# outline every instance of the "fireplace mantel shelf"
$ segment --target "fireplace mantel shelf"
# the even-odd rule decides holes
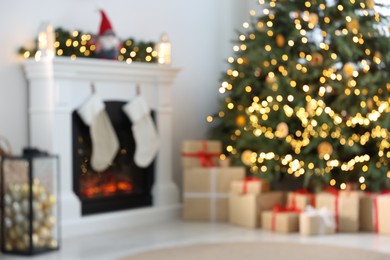
[[[98,81],[99,80],[109,80],[113,79],[120,81],[130,81],[155,82],[156,80],[167,84],[172,84],[175,77],[179,69],[171,67],[170,65],[165,65],[154,63],[150,63],[134,62],[130,64],[113,60],[108,60],[88,58],[80,58],[72,59],[68,57],[56,57],[52,60],[36,62],[34,59],[29,59],[24,62],[25,69],[27,78],[44,78],[48,76],[47,71],[47,66],[48,64],[52,65],[52,70],[55,78],[85,79]]]
[[[23,61],[23,68],[28,81],[29,93],[29,145],[59,155],[61,161],[60,168],[60,200],[63,237],[68,237],[113,229],[124,228],[141,224],[150,224],[177,217],[179,212],[179,192],[173,181],[171,159],[172,147],[172,121],[171,88],[179,69],[166,65],[136,62],[129,64],[117,61],[86,58],[77,58],[73,60],[66,57],[57,57],[53,59],[37,61],[30,59]],[[72,114],[91,94],[91,87],[94,83],[98,95],[104,100],[130,101],[137,93],[137,86],[151,108],[155,110],[156,122],[160,137],[160,150],[157,155],[155,166],[155,182],[153,188],[153,195],[154,201],[152,207],[122,211],[84,217],[81,213],[81,202],[73,192],[72,181]]]

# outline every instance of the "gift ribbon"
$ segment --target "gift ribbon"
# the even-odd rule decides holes
[[[301,211],[297,209],[292,208],[288,208],[281,205],[275,205],[273,208],[272,215],[271,230],[274,231],[275,231],[276,227],[276,217],[278,213],[300,213]]]
[[[378,207],[378,196],[381,195],[390,195],[390,190],[387,190],[382,192],[378,195],[375,195],[374,200],[374,230],[377,234],[379,231],[379,224]],[[370,195],[369,192],[368,195]]]
[[[326,228],[334,227],[334,223],[332,223],[332,217],[330,212],[328,208],[323,207],[319,209],[316,209],[310,205],[308,205],[305,209],[305,211],[301,214],[304,214],[308,216],[319,216],[322,221],[322,222],[319,228],[319,234],[326,234]]]
[[[249,182],[259,182],[260,180],[258,178],[254,177],[246,177],[243,181],[243,186],[242,193],[245,194],[248,192],[248,186]]]
[[[315,207],[315,198],[313,194],[311,193],[306,189],[299,189],[301,190],[297,190],[292,193],[292,197],[291,208],[298,209],[298,210],[302,210],[304,209],[299,209],[296,204],[296,195],[305,195],[310,197],[310,205],[314,207]]]
[[[202,150],[198,152],[192,153],[182,153],[182,156],[185,157],[189,157],[198,158],[200,161],[202,167],[214,167],[215,165],[213,160],[213,157],[217,157],[221,154],[219,153],[211,153],[207,152],[207,142],[205,141],[201,141],[202,145]]]
[[[338,190],[332,187],[327,187],[325,190],[325,191],[334,195],[335,197],[335,220],[336,232],[338,231],[339,227],[339,195]]]

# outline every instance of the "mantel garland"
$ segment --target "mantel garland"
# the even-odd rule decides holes
[[[67,56],[73,59],[78,57],[87,58],[97,58],[95,51],[96,47],[95,43],[98,36],[90,33],[84,33],[79,30],[69,31],[59,27],[55,29],[55,42],[54,44],[56,56]],[[147,42],[143,41],[136,41],[132,38],[123,39],[121,45],[120,54],[117,59],[120,61],[124,61],[128,63],[137,62],[142,62],[155,63],[158,61],[157,52],[155,48],[155,43],[150,41]],[[19,48],[18,52],[26,58],[34,57],[38,49],[37,50],[38,43],[34,48],[30,49],[23,47]],[[35,39],[35,43],[37,43],[38,39]]]

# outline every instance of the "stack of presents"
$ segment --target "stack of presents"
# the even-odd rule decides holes
[[[195,221],[215,221],[228,222],[234,225],[250,228],[261,228],[269,231],[286,233],[299,232],[303,235],[311,235],[332,234],[338,232],[356,232],[360,231],[375,232],[382,234],[390,234],[390,194],[374,194],[361,191],[341,191],[330,188],[321,192],[314,194],[304,190],[299,190],[287,192],[271,190],[268,180],[251,177],[246,177],[245,167],[220,166],[219,158],[222,148],[220,141],[184,141],[182,145],[183,179],[183,207],[182,216],[184,220]]]

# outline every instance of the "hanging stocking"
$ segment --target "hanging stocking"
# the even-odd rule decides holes
[[[122,109],[129,118],[132,123],[132,130],[135,141],[136,146],[134,158],[135,164],[140,167],[147,167],[153,160],[156,155],[159,145],[159,141],[155,125],[150,115],[150,109],[145,101],[140,95],[136,95],[135,99],[126,104]]]
[[[91,165],[92,169],[99,172],[106,170],[115,157],[119,149],[119,142],[117,136],[106,111],[105,110],[105,105],[101,99],[96,94],[92,94],[82,106],[77,111],[84,123],[89,127],[92,144]]]

